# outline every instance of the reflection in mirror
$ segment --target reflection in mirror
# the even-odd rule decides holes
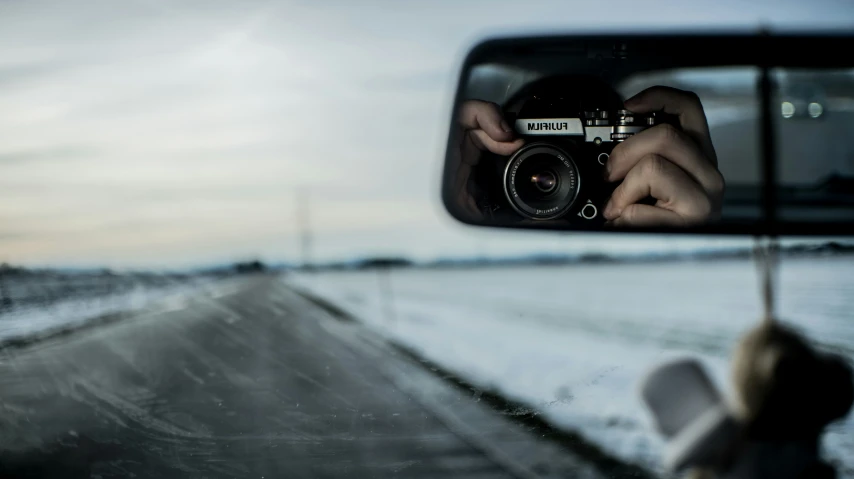
[[[611,227],[680,227],[706,224],[724,218],[729,222],[754,223],[760,216],[759,200],[760,178],[757,121],[757,69],[750,67],[689,68],[617,73],[607,68],[578,71],[503,64],[476,64],[461,91],[461,101],[456,110],[456,127],[448,158],[446,185],[453,189],[446,197],[449,209],[460,219],[473,224],[557,229],[601,229]],[[724,187],[732,183],[746,193],[730,204],[725,201]]]
[[[777,86],[775,102],[780,107],[774,118],[777,142],[778,170],[778,213],[782,220],[812,223],[823,221],[854,221],[854,118],[854,69],[837,70],[776,69],[773,77]]]
[[[666,85],[696,94],[700,101],[709,129],[709,135],[717,161],[717,167],[725,182],[725,191],[721,203],[721,220],[727,223],[749,224],[761,219],[761,167],[760,132],[758,126],[760,108],[758,91],[759,69],[754,67],[705,67],[701,68],[688,68],[634,75],[620,85],[620,92],[626,97],[656,85]]]

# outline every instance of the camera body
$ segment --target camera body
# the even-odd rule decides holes
[[[587,109],[582,111],[568,109],[569,105],[551,99],[547,100],[534,96],[527,101],[512,121],[515,130],[527,143],[508,159],[503,172],[503,191],[512,209],[524,219],[535,220],[564,220],[580,226],[602,224],[605,220],[602,214],[605,204],[618,184],[605,181],[605,166],[614,147],[634,134],[662,123],[678,124],[675,117],[659,112],[636,114],[627,110]]]

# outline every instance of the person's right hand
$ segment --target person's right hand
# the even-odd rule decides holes
[[[725,185],[725,180],[718,168],[717,158],[702,104],[698,96],[691,92],[656,85],[641,92],[625,102],[626,108],[636,113],[660,111],[678,116],[680,128],[665,124],[654,126],[633,136],[614,148],[607,163],[606,179],[611,182],[621,181],[620,185],[615,189],[603,212],[604,217],[614,226],[686,226],[702,224],[720,219]],[[647,196],[656,200],[653,205],[640,203]]]
[[[469,100],[462,103],[457,113],[457,122],[459,143],[455,160],[456,176],[454,180],[455,200],[461,212],[469,216],[472,221],[482,221],[485,215],[478,206],[472,186],[472,170],[480,161],[483,152],[487,151],[504,156],[512,155],[523,146],[524,140],[516,137],[515,132],[504,119],[497,104],[478,100]]]

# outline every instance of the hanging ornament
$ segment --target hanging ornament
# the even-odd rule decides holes
[[[657,429],[667,440],[663,462],[670,472],[689,470],[689,476],[698,479],[778,479],[835,478],[835,469],[820,458],[819,443],[822,432],[828,424],[847,415],[854,401],[854,372],[844,357],[817,351],[798,330],[779,321],[774,308],[779,250],[776,238],[756,239],[755,258],[759,273],[763,312],[758,325],[748,331],[735,348],[732,365],[733,394],[729,399],[719,393],[700,363],[692,359],[669,362],[653,370],[642,383],[641,394],[655,421]]]

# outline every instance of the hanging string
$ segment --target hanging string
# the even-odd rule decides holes
[[[755,237],[754,256],[759,275],[760,285],[760,295],[762,299],[764,312],[763,319],[764,322],[771,322],[775,320],[774,296],[777,277],[777,273],[779,261],[779,244],[777,238],[773,236],[771,237]]]

